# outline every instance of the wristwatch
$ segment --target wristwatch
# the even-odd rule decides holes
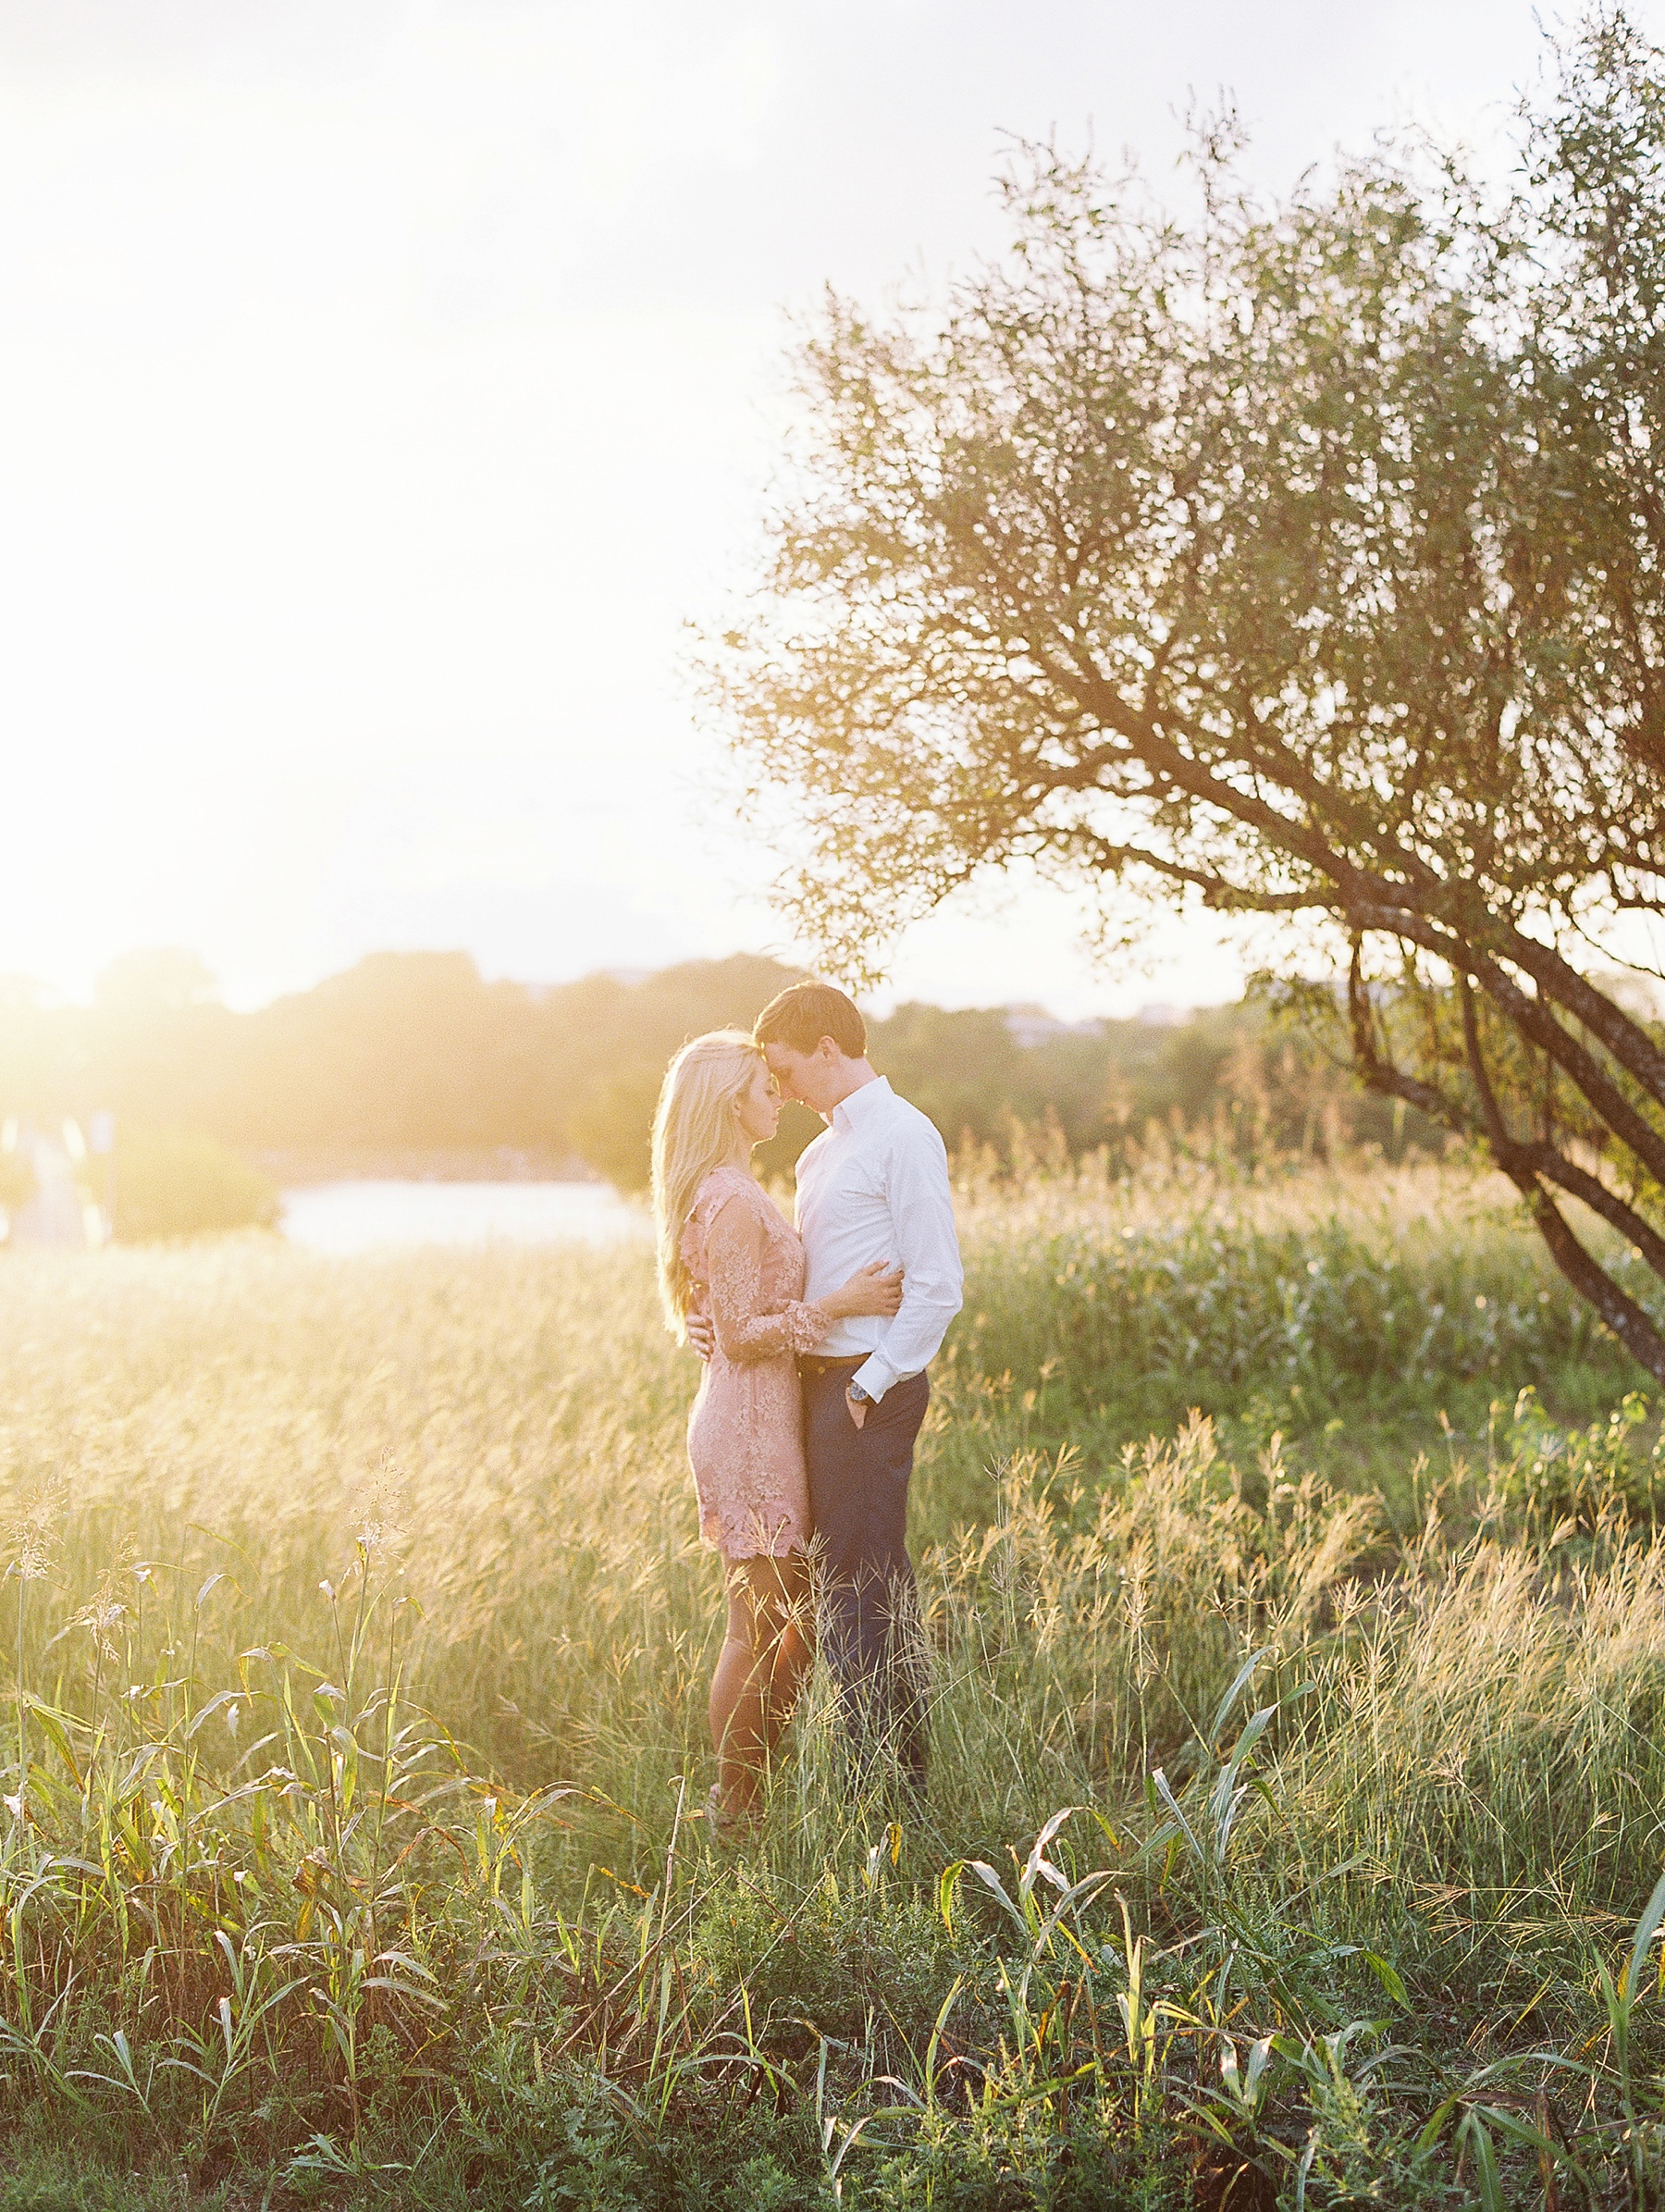
[[[846,1387],[846,1397],[858,1403],[877,1403],[872,1396],[858,1381],[852,1379]]]

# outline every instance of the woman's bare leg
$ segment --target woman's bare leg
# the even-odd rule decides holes
[[[769,1655],[767,1749],[771,1754],[792,1715],[804,1680],[813,1660],[811,1591],[807,1561],[802,1553],[794,1553],[772,1563],[778,1573],[779,1598],[774,1615],[774,1634]]]
[[[781,1559],[761,1556],[733,1563],[729,1568],[728,1617],[725,1638],[711,1686],[709,1706],[711,1734],[719,1762],[720,1797],[726,1812],[743,1814],[753,1807],[762,1774],[791,1713],[810,1654],[807,1632],[808,1584],[802,1559],[796,1554]]]
[[[763,1747],[765,1725],[763,1674],[754,1642],[756,1625],[746,1573],[754,1562],[741,1562],[729,1566],[728,1617],[725,1637],[710,1687],[709,1713],[711,1735],[719,1763],[719,1795],[725,1812],[745,1813],[755,1798],[757,1769]]]

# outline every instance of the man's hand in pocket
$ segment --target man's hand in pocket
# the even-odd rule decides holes
[[[846,1406],[855,1426],[858,1430],[862,1428],[870,1409],[870,1401],[865,1398],[858,1399],[855,1397],[846,1390]]]

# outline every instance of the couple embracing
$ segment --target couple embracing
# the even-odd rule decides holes
[[[708,1362],[688,1431],[703,1535],[723,1556],[728,1578],[728,1629],[710,1691],[710,1724],[720,1769],[708,1809],[715,1834],[734,1838],[755,1820],[761,1781],[811,1659],[812,1619],[838,1687],[841,1717],[861,1775],[892,1760],[906,1786],[922,1798],[926,1765],[926,1710],[913,1568],[906,1548],[906,1506],[914,1446],[930,1396],[926,1370],[961,1302],[962,1278],[944,1146],[933,1125],[870,1066],[864,1020],[851,998],[830,985],[802,982],[778,995],[749,1034],[725,1030],[695,1039],[673,1058],[661,1092],[654,1131],[653,1180],[661,1292],[671,1330]],[[755,1180],[750,1152],[774,1135],[783,1099],[815,1109],[829,1125],[798,1160],[796,1230]]]

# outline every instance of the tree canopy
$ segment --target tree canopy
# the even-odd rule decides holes
[[[894,932],[981,871],[1023,860],[1098,890],[1161,893],[1279,925],[1279,968],[1369,1084],[1474,1141],[1516,1182],[1562,1268],[1643,1363],[1665,1378],[1665,1344],[1624,1249],[1665,1277],[1665,1035],[1614,970],[1665,899],[1665,63],[1619,9],[1600,9],[1556,53],[1542,93],[1522,108],[1517,175],[1500,196],[1427,147],[1377,148],[1270,204],[1240,182],[1229,122],[1197,134],[1193,216],[1156,209],[1136,181],[1031,147],[1004,181],[1012,246],[936,305],[873,314],[832,296],[797,352],[804,425],[752,611],[709,655],[709,698],[745,762],[752,801],[794,852],[784,900],[836,970],[870,978]],[[1607,1245],[1566,1199],[1592,1206],[1624,1241]]]

